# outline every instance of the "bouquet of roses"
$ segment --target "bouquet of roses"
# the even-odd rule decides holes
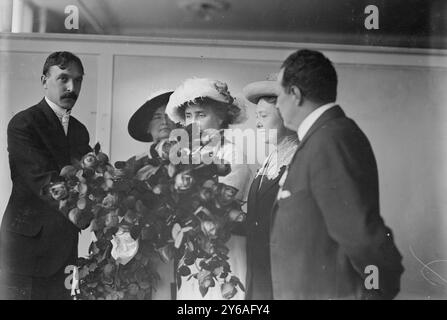
[[[177,265],[176,279],[177,287],[181,287],[183,277],[197,279],[202,296],[206,295],[210,287],[214,287],[219,282],[223,299],[231,299],[237,292],[237,287],[245,290],[240,280],[236,277],[231,275],[231,267],[227,261],[229,251],[225,244],[230,239],[232,229],[239,223],[245,221],[245,214],[241,208],[243,203],[235,198],[238,190],[230,186],[218,182],[218,177],[227,175],[231,170],[231,165],[217,162],[208,164],[200,163],[194,164],[193,158],[199,153],[210,153],[214,149],[209,147],[211,141],[215,140],[208,132],[203,132],[194,140],[192,133],[192,127],[187,127],[187,134],[192,138],[186,148],[180,148],[176,141],[163,141],[151,147],[151,154],[153,159],[158,159],[158,166],[150,164],[140,169],[136,176],[147,184],[149,188],[162,199],[162,205],[158,208],[167,216],[166,225],[171,230],[172,240],[164,246],[160,248],[166,260],[171,252],[176,259]],[[186,156],[188,160],[173,166],[173,153],[180,157]],[[214,132],[210,134],[221,137],[222,132]]]
[[[160,258],[164,261],[176,259],[176,281],[179,289],[184,276],[198,281],[201,294],[205,295],[209,288],[219,283],[223,298],[230,299],[237,293],[237,287],[245,290],[239,279],[231,274],[231,267],[228,262],[228,249],[225,244],[230,239],[232,229],[246,218],[241,208],[242,203],[234,198],[238,189],[218,183],[218,177],[228,174],[231,169],[228,164],[193,164],[192,157],[208,148],[210,139],[203,139],[203,134],[198,142],[193,140],[185,147],[179,147],[178,141],[165,140],[151,146],[149,155],[143,163],[117,161],[113,167],[97,143],[94,151],[84,156],[80,162],[62,169],[60,181],[49,185],[50,194],[59,202],[59,209],[79,228],[91,227],[96,239],[90,246],[88,258],[80,258],[78,265],[79,289],[77,299],[150,299],[159,277],[152,263],[153,259]],[[173,153],[189,157],[185,163],[173,163],[172,158]],[[192,264],[199,268],[192,274]]]
[[[114,169],[109,163],[108,156],[100,151],[100,146],[97,144],[94,151],[87,154],[79,162],[66,166],[62,169],[58,180],[51,183],[48,187],[48,191],[52,198],[58,202],[60,211],[75,225],[81,229],[87,228],[94,216],[94,214],[100,207],[97,200],[104,197],[109,189],[113,186],[113,179]]]
[[[59,209],[68,219],[80,229],[84,229],[90,226],[96,237],[96,241],[92,242],[89,250],[90,254],[88,258],[81,258],[78,264],[78,274],[80,285],[77,298],[84,299],[130,299],[135,298],[144,299],[150,297],[152,288],[155,286],[158,276],[150,263],[150,257],[153,252],[153,238],[157,231],[148,234],[148,229],[142,229],[140,222],[147,213],[148,209],[144,203],[156,203],[154,195],[143,182],[124,175],[117,162],[114,168],[109,162],[108,156],[100,151],[100,145],[96,144],[93,152],[88,153],[78,162],[64,167],[60,173],[59,181],[53,182],[48,186],[48,190],[53,199],[58,201]]]
[[[153,267],[152,260],[158,256],[157,248],[169,241],[170,237],[168,231],[166,222],[157,215],[160,203],[159,196],[149,189],[147,184],[136,177],[126,166],[126,162],[116,162],[106,192],[95,198],[96,208],[93,213],[93,219],[91,223],[91,230],[95,233],[96,241],[92,242],[89,250],[90,254],[88,258],[81,258],[78,264],[79,270],[80,290],[79,299],[150,299],[159,278],[157,271]]]
[[[241,211],[241,204],[234,198],[237,190],[232,187],[219,183],[214,180],[210,179],[203,182],[198,182],[197,189],[191,192],[190,204],[193,210],[193,214],[188,214],[178,219],[172,230],[172,235],[175,247],[179,253],[180,259],[178,263],[177,284],[179,289],[182,282],[182,277],[194,278],[198,281],[201,294],[205,296],[209,288],[214,286],[220,282],[222,298],[231,299],[237,292],[237,286],[245,290],[239,279],[231,274],[231,267],[227,261],[229,250],[225,244],[230,238],[232,229],[236,223],[242,222],[245,218],[245,214]]]

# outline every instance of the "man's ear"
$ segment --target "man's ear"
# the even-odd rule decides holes
[[[47,83],[47,79],[46,75],[42,75],[41,78],[41,82],[43,86],[45,89],[47,88],[46,83]]]
[[[303,97],[301,91],[297,86],[293,85],[290,88],[291,92],[294,96],[296,101],[299,107],[303,102]]]

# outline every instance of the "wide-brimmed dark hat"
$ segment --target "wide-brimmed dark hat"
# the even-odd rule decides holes
[[[151,98],[142,105],[132,116],[129,121],[128,126],[128,131],[131,137],[139,141],[144,142],[150,142],[154,140],[151,134],[147,132],[149,122],[150,122],[155,112],[158,108],[167,104],[171,95],[174,92],[172,91],[162,93],[158,94]]]

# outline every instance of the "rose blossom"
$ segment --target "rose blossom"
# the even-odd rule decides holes
[[[213,195],[213,193],[211,189],[207,188],[202,188],[199,192],[199,196],[202,201],[207,202],[211,200]]]
[[[130,296],[131,295],[137,295],[137,294],[139,291],[139,286],[135,283],[131,283],[128,288]]]
[[[212,255],[216,252],[215,249],[214,245],[212,244],[210,240],[203,239],[200,243],[199,243],[202,250],[209,255]]]
[[[71,222],[77,226],[81,218],[82,212],[79,208],[73,208],[73,210],[72,208],[68,214],[68,217]]]
[[[137,254],[139,246],[138,240],[134,240],[131,236],[129,231],[125,231],[123,228],[119,228],[119,229],[113,237],[111,241],[113,246],[111,251],[111,255],[116,261],[118,263],[125,265]]]
[[[218,201],[220,205],[225,206],[229,205],[234,200],[237,193],[237,189],[233,187],[222,184],[221,187],[220,192],[218,197]]]
[[[210,271],[204,269],[200,271],[197,277],[199,285],[200,286],[204,288],[213,287],[215,283]]]
[[[103,207],[108,209],[112,208],[117,204],[118,200],[118,196],[114,194],[112,194],[108,193],[104,198],[102,202]]]
[[[96,156],[97,160],[100,165],[104,165],[108,163],[109,162],[109,158],[108,157],[105,153],[99,152]]]
[[[232,298],[236,295],[237,291],[236,287],[235,286],[232,282],[226,282],[221,285],[221,293],[223,298],[228,300]]]
[[[109,263],[106,265],[105,265],[103,270],[104,274],[106,277],[110,277],[113,273],[115,270],[115,266],[113,264]]]
[[[72,178],[76,176],[76,173],[77,171],[75,167],[71,165],[67,165],[62,168],[60,172],[60,176],[66,178]]]
[[[104,222],[106,227],[110,228],[115,227],[117,226],[119,222],[119,218],[117,213],[114,211],[110,212],[105,216],[105,222]]]
[[[204,234],[209,237],[216,237],[217,229],[217,224],[213,221],[209,220],[206,220],[201,222],[201,229]]]
[[[85,168],[93,168],[97,165],[98,161],[94,153],[91,153],[93,152],[87,154],[82,158],[81,163],[82,167]]]
[[[189,190],[192,186],[194,182],[194,179],[192,175],[187,170],[176,175],[175,180],[175,184],[174,186],[177,191],[185,191]]]
[[[49,191],[53,199],[58,200],[62,200],[68,197],[68,192],[66,184],[63,182],[59,182],[51,185]]]
[[[217,189],[217,185],[215,181],[211,179],[209,179],[204,182],[202,186],[204,187],[202,188],[210,189],[214,191]]]
[[[154,150],[160,159],[165,160],[169,160],[170,153],[171,149],[176,143],[175,141],[171,141],[167,139],[164,139],[154,146]]]

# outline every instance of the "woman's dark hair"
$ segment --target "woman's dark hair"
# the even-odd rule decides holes
[[[217,101],[208,97],[199,97],[180,106],[178,111],[185,117],[186,106],[190,106],[195,105],[207,107],[217,114],[218,117],[223,120],[221,127],[221,129],[227,129],[234,119],[238,113],[240,111],[238,107],[233,104]]]
[[[79,67],[83,75],[84,73],[84,69],[81,60],[75,55],[70,52],[64,51],[60,51],[62,52],[54,52],[49,55],[46,60],[43,67],[43,75],[47,75],[49,71],[50,67],[55,65],[59,67],[61,69],[66,69],[70,63],[76,63]]]
[[[282,81],[282,85],[288,92],[293,85],[299,88],[303,96],[312,101],[320,103],[327,103],[336,101],[337,91],[337,74],[330,60],[321,53],[317,51],[304,49],[297,51],[289,56],[283,63],[281,68],[284,70]]]

